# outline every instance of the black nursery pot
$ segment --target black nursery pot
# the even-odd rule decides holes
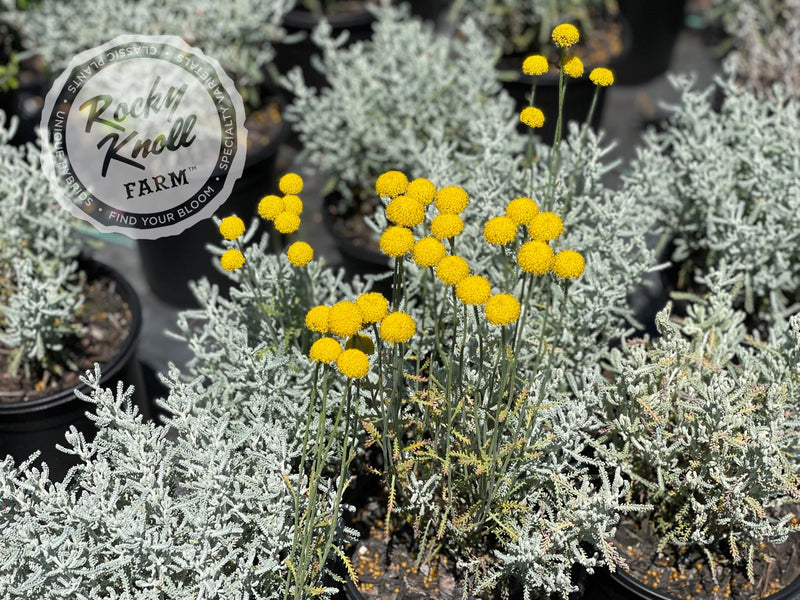
[[[319,89],[328,85],[324,75],[312,67],[311,57],[321,52],[311,39],[311,33],[321,23],[321,18],[307,11],[301,10],[292,10],[285,15],[282,25],[289,35],[303,35],[302,39],[294,43],[286,44],[275,44],[275,56],[273,63],[280,73],[284,74],[297,65],[301,67],[306,85]],[[372,27],[375,17],[362,5],[350,10],[324,16],[331,27],[333,38],[346,32],[348,36],[347,44],[368,39],[372,36]]]
[[[73,425],[89,442],[94,438],[96,431],[95,425],[86,414],[94,406],[76,397],[76,389],[88,395],[89,387],[80,385],[43,398],[22,402],[0,403],[0,457],[11,455],[17,464],[26,459],[37,450],[41,452],[36,465],[46,462],[49,468],[51,481],[61,481],[71,467],[79,463],[79,459],[56,449],[55,444],[66,445],[65,432]],[[131,312],[131,324],[129,333],[117,355],[101,367],[103,387],[116,389],[117,383],[122,382],[125,388],[131,385],[135,387],[132,401],[147,421],[151,418],[151,410],[145,387],[140,365],[136,357],[136,348],[142,324],[142,311],[136,292],[122,275],[107,265],[90,259],[81,259],[80,266],[90,280],[105,276],[111,277],[124,301],[128,304]]]
[[[364,243],[360,243],[344,235],[335,222],[337,218],[335,206],[340,199],[339,194],[335,192],[325,196],[322,214],[325,227],[334,240],[337,249],[341,257],[341,263],[347,278],[351,279],[356,276],[392,274],[392,268],[389,257]],[[392,296],[392,278],[388,277],[374,282],[373,290],[381,293],[389,300]]]
[[[225,295],[231,287],[231,280],[219,271],[213,263],[215,257],[206,248],[207,244],[220,245],[222,239],[213,219],[209,218],[196,224],[177,235],[151,240],[138,240],[137,245],[143,270],[149,287],[156,297],[170,305],[180,308],[196,308],[198,303],[189,287],[189,282],[205,277]],[[219,219],[236,213],[248,225],[251,218],[256,215],[259,199],[271,191],[279,149],[287,134],[287,125],[281,120],[276,129],[277,133],[264,144],[254,144],[248,148],[245,165],[242,175],[236,182],[230,196],[215,213]]]
[[[611,67],[614,71],[617,83],[621,85],[641,85],[665,73],[670,64],[675,43],[685,24],[685,12],[686,0],[618,0],[624,26],[625,45],[629,50],[612,63]]]
[[[300,67],[306,85],[319,90],[329,86],[325,75],[312,66],[312,56],[320,54],[320,50],[311,39],[311,34],[322,19],[307,11],[301,10],[293,10],[285,15],[282,25],[290,36],[301,36],[300,40],[293,43],[280,43],[274,45],[275,53],[273,64],[280,74],[284,75],[294,67]],[[347,11],[326,15],[325,18],[331,26],[331,33],[335,38],[346,32],[347,36],[345,47],[355,42],[370,39],[372,35],[372,25],[375,19],[374,15],[367,10],[364,2]],[[295,148],[301,148],[302,144],[294,131],[290,130],[286,143]],[[289,102],[293,101],[293,95],[287,92]]]
[[[627,573],[621,570],[611,573],[606,569],[600,569],[588,580],[584,600],[683,600],[677,597],[667,594],[657,589],[645,585]],[[800,596],[800,576],[778,592],[762,598],[762,600],[797,600]]]

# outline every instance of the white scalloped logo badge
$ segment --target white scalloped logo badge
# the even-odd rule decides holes
[[[41,123],[43,133],[42,165],[60,203],[76,216],[93,224],[100,231],[121,233],[136,239],[153,239],[177,234],[213,213],[226,200],[244,167],[247,135],[243,103],[233,83],[217,62],[175,36],[121,36],[75,57],[54,84],[46,98]]]

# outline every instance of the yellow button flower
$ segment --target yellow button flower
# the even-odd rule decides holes
[[[348,339],[345,345],[345,349],[355,348],[367,354],[373,354],[375,350],[374,342],[369,336],[362,334],[356,334]]]
[[[565,23],[555,27],[552,32],[552,40],[559,48],[567,48],[572,46],[578,42],[580,37],[578,29],[573,24]]]
[[[546,120],[544,114],[539,108],[528,106],[523,109],[520,113],[520,121],[529,127],[534,128],[541,128]]]
[[[595,84],[602,87],[606,87],[611,86],[614,82],[614,77],[613,73],[609,68],[597,67],[590,72],[589,79]]]
[[[536,240],[546,242],[557,238],[563,233],[563,224],[561,218],[553,212],[541,212],[534,216],[531,220],[529,227],[529,231],[530,237]]]
[[[445,239],[454,237],[460,234],[464,228],[464,223],[458,214],[440,214],[433,218],[431,222],[431,232],[437,239]]]
[[[245,225],[242,219],[236,216],[229,216],[222,219],[219,226],[219,230],[222,236],[227,240],[234,240],[241,236],[245,231]]]
[[[400,257],[411,251],[414,245],[414,236],[410,229],[400,226],[389,226],[380,237],[379,245],[382,251],[389,256],[394,257]]]
[[[506,216],[498,216],[490,219],[485,225],[483,231],[483,235],[485,239],[489,244],[498,245],[505,245],[513,241],[517,233],[517,224],[510,218]]]
[[[307,312],[305,319],[305,326],[310,330],[323,334],[328,333],[328,326],[331,307],[324,305],[320,305],[315,307],[314,307]]]
[[[347,338],[358,333],[363,323],[363,318],[362,313],[356,303],[349,301],[342,301],[333,305],[330,309],[328,320],[328,331],[341,338]]]
[[[388,220],[398,225],[405,227],[413,227],[422,223],[425,218],[425,210],[423,204],[419,201],[407,195],[400,195],[393,199],[386,207],[386,215]]]
[[[409,183],[406,193],[407,196],[414,198],[420,202],[425,206],[429,205],[435,197],[437,191],[435,185],[427,179],[423,178],[417,178]]]
[[[313,343],[309,352],[309,356],[312,360],[326,364],[334,362],[342,354],[343,350],[339,342],[332,338],[321,338]]]
[[[575,279],[583,274],[585,266],[585,261],[581,254],[572,250],[564,250],[557,253],[553,260],[553,271],[556,276],[565,279]]]
[[[539,213],[539,208],[535,201],[527,197],[521,197],[510,201],[506,207],[505,214],[519,225],[523,225],[527,226],[535,215]]]
[[[440,240],[433,237],[425,237],[417,241],[414,246],[412,254],[413,259],[418,266],[425,267],[435,267],[447,254],[445,246]]]
[[[549,69],[549,65],[546,57],[539,55],[531,55],[524,59],[522,67],[523,73],[533,76],[537,76],[546,73]]]
[[[299,216],[303,213],[303,203],[301,199],[296,195],[287,195],[283,197],[284,205],[284,211],[293,213]]]
[[[220,258],[220,265],[226,270],[230,272],[234,271],[242,267],[245,262],[244,255],[238,249],[228,249]]]
[[[267,195],[260,200],[258,207],[259,215],[266,220],[272,220],[277,216],[284,211],[284,202],[282,198],[275,195]]]
[[[379,332],[382,339],[389,343],[405,343],[413,336],[416,331],[416,324],[411,316],[401,311],[397,311],[389,314],[381,321]]]
[[[283,194],[290,195],[297,195],[303,190],[303,179],[298,174],[292,173],[288,173],[281,177],[279,181],[279,189]]]
[[[300,223],[300,218],[297,214],[287,211],[283,211],[274,218],[274,226],[281,234],[290,234],[295,232],[299,229]]]
[[[482,276],[474,275],[465,278],[460,281],[456,288],[456,293],[458,297],[464,304],[471,305],[484,305],[491,295],[491,286],[488,280]]]
[[[342,374],[351,379],[360,379],[366,376],[369,370],[369,358],[364,352],[358,349],[352,348],[343,351],[336,360],[337,367]]]
[[[389,304],[387,299],[381,293],[375,292],[368,292],[359,296],[356,300],[356,304],[361,311],[362,315],[362,319],[364,324],[378,323],[385,317],[388,312]]]
[[[517,264],[526,272],[538,275],[542,275],[548,272],[552,267],[554,254],[552,249],[546,242],[533,240],[525,243],[519,250],[517,256]]]
[[[406,175],[399,171],[393,170],[384,173],[377,178],[376,185],[376,191],[379,196],[384,197],[393,198],[406,192],[409,183]]]
[[[467,207],[469,200],[468,195],[464,189],[458,186],[447,186],[438,191],[435,198],[435,205],[441,214],[460,214]]]
[[[501,293],[490,297],[487,301],[485,307],[485,312],[487,320],[490,324],[504,326],[514,322],[519,318],[521,309],[519,301],[514,297],[508,294]]]
[[[582,76],[584,71],[584,66],[581,60],[576,56],[565,56],[562,61],[562,67],[565,74],[573,78],[578,78]]]
[[[291,244],[287,250],[287,257],[289,261],[293,266],[300,267],[306,266],[313,258],[314,253],[312,247],[306,242],[299,241]]]
[[[544,125],[544,113],[539,109],[534,106],[525,106],[519,114],[519,120],[532,129],[535,129]]]
[[[454,286],[469,275],[470,268],[466,260],[458,256],[451,255],[444,258],[440,261],[436,268],[436,275],[445,285]]]

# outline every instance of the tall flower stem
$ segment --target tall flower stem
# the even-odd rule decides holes
[[[558,92],[558,114],[552,152],[549,165],[548,184],[546,204],[546,210],[551,211],[555,200],[555,177],[559,167],[560,159],[560,148],[562,135],[563,121],[563,108],[566,86],[566,82],[563,65],[564,54],[562,50],[560,54],[559,67]]]

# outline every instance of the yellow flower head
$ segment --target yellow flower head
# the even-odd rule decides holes
[[[498,216],[490,219],[485,225],[483,231],[483,235],[485,239],[489,244],[498,245],[505,245],[513,241],[517,233],[517,224],[510,218],[506,216]]]
[[[517,256],[517,264],[526,272],[538,275],[542,275],[548,272],[552,268],[554,252],[546,242],[533,240],[525,243],[519,250]]]
[[[552,40],[559,48],[567,48],[572,46],[578,42],[580,37],[578,29],[573,24],[564,23],[555,27],[552,32]]]
[[[584,66],[580,58],[576,56],[565,56],[562,60],[562,67],[565,74],[573,78],[578,78],[582,76],[584,71]]]
[[[447,186],[438,191],[435,198],[435,205],[439,212],[443,214],[460,214],[466,207],[469,201],[468,195],[464,189],[458,186]]]
[[[542,127],[545,121],[544,113],[539,108],[528,106],[523,109],[520,113],[520,121],[529,127],[534,128],[538,128]]]
[[[400,257],[411,251],[414,245],[414,236],[410,229],[400,226],[390,226],[381,235],[379,244],[382,251],[387,255],[393,257]]]
[[[561,218],[553,212],[542,212],[535,215],[531,220],[529,226],[529,236],[535,240],[546,242],[558,238],[563,231],[563,224]]]
[[[305,325],[309,330],[324,334],[328,332],[329,317],[331,308],[325,305],[320,305],[310,309],[307,313],[305,319]]]
[[[557,253],[553,260],[553,271],[556,276],[565,279],[574,279],[581,276],[584,272],[585,264],[584,259],[580,253],[572,250],[564,250]]]
[[[389,306],[388,301],[381,293],[375,292],[368,292],[361,295],[356,299],[356,303],[361,311],[362,315],[363,324],[378,323],[387,315]]]
[[[596,85],[603,87],[611,86],[614,82],[614,77],[613,73],[609,68],[597,67],[590,72],[589,79]]]
[[[514,322],[519,318],[521,309],[519,301],[514,297],[508,294],[501,293],[491,296],[487,301],[485,307],[485,312],[487,320],[490,324],[504,326]]]
[[[527,57],[523,62],[522,69],[523,73],[533,76],[537,76],[546,73],[549,69],[549,65],[547,59],[541,55],[533,55]]]
[[[405,343],[413,336],[416,331],[416,325],[412,317],[402,311],[398,311],[389,314],[381,321],[379,332],[382,339],[389,343]]]
[[[410,228],[420,224],[425,220],[425,210],[423,204],[414,198],[407,195],[400,195],[393,199],[386,207],[386,215],[388,220],[398,225]]]
[[[418,178],[410,182],[406,191],[406,195],[415,199],[422,203],[425,207],[432,202],[436,195],[436,187],[432,182],[424,178]]]
[[[484,305],[491,295],[491,286],[488,280],[482,276],[472,275],[461,280],[456,287],[456,293],[458,297],[464,304],[471,305]]]
[[[299,241],[291,244],[287,250],[287,258],[292,265],[298,267],[302,267],[308,264],[313,258],[314,253],[312,247],[306,242]]]
[[[242,219],[236,216],[230,216],[223,218],[219,226],[219,230],[222,236],[227,240],[234,240],[241,236],[245,231],[245,225]]]
[[[456,285],[469,275],[470,268],[466,260],[459,256],[451,255],[443,258],[436,267],[436,275],[445,285],[452,286]]]
[[[283,211],[274,218],[274,226],[281,234],[291,234],[298,230],[300,225],[300,217],[293,212]]]
[[[432,235],[439,239],[445,239],[454,237],[460,234],[464,228],[464,223],[458,214],[441,214],[434,217],[431,222],[431,231]]]
[[[312,360],[326,364],[334,362],[342,354],[343,350],[339,342],[332,338],[326,337],[318,340],[313,343],[309,352],[309,356]]]
[[[521,197],[510,201],[507,205],[505,212],[506,216],[510,218],[519,225],[523,225],[527,226],[535,215],[539,213],[539,208],[535,201],[527,197]]]
[[[348,339],[345,345],[345,349],[350,349],[355,348],[367,354],[373,354],[375,350],[374,342],[369,336],[362,334],[357,334],[348,338]]]
[[[406,192],[409,184],[406,176],[400,171],[393,170],[384,173],[377,178],[376,185],[376,191],[379,196],[384,197],[393,198]]]
[[[220,265],[227,271],[232,272],[242,267],[245,262],[244,255],[238,249],[227,249],[220,258]]]
[[[283,194],[290,195],[297,195],[303,190],[303,179],[298,175],[294,173],[288,173],[281,177],[279,181],[279,189]]]
[[[358,333],[362,325],[363,318],[362,313],[356,303],[349,301],[342,301],[333,305],[330,309],[328,317],[328,331],[337,336],[343,338],[347,338]]]
[[[284,211],[284,200],[276,195],[269,195],[262,198],[259,203],[258,208],[259,215],[266,220],[273,220],[278,215]]]
[[[425,237],[417,241],[414,246],[412,254],[413,259],[418,266],[425,267],[435,267],[446,255],[446,248],[442,242],[434,237]]]
[[[351,379],[360,379],[366,376],[369,370],[369,358],[362,350],[351,348],[343,351],[336,360],[337,368],[342,374]]]
[[[296,195],[287,195],[283,197],[284,205],[284,211],[293,213],[299,216],[303,213],[303,203],[301,199]]]

